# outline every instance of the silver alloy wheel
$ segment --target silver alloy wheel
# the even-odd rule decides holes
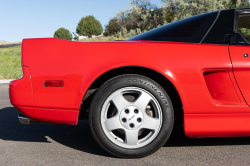
[[[143,89],[136,87],[127,87],[118,90],[111,94],[106,100],[103,105],[101,112],[101,122],[102,128],[107,137],[115,144],[121,147],[132,149],[139,148],[145,146],[151,142],[158,134],[161,128],[162,120],[162,111],[159,103],[153,95],[147,91]],[[128,94],[134,94],[138,96],[133,101],[129,101],[125,96]],[[110,110],[111,105],[114,105],[116,111],[110,118],[108,114]],[[153,108],[153,112],[152,109],[150,115],[146,110],[150,104]],[[117,131],[124,136],[124,137],[117,135]]]

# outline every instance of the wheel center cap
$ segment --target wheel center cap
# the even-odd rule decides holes
[[[124,128],[131,130],[137,129],[142,125],[143,121],[143,115],[142,111],[138,108],[134,106],[130,106],[126,107],[122,112],[121,110],[120,117],[120,122]]]

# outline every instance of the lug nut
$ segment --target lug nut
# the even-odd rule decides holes
[[[134,124],[132,122],[129,126],[132,128],[134,128]]]
[[[129,111],[128,108],[127,110],[126,108],[125,113],[127,113],[128,115]]]
[[[136,120],[140,123],[142,120],[143,119],[139,118]]]
[[[126,118],[122,118],[122,122],[125,123],[127,121]]]
[[[136,109],[133,111],[137,114],[139,112],[138,109]]]

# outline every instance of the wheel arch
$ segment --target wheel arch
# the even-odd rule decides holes
[[[86,117],[86,111],[87,109],[88,111],[89,105],[97,89],[101,87],[105,82],[111,79],[120,75],[131,74],[136,74],[144,76],[149,78],[156,82],[166,91],[170,98],[172,102],[174,108],[175,118],[175,125],[181,127],[182,127],[184,123],[183,120],[184,115],[182,102],[179,93],[177,89],[174,85],[169,79],[159,72],[149,68],[137,66],[128,66],[124,67],[121,67],[113,69],[110,70],[104,73],[95,79],[89,87],[84,96],[80,107],[80,117]]]

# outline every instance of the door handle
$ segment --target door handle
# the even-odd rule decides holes
[[[249,54],[245,53],[242,55],[246,58],[249,56],[247,55]]]

